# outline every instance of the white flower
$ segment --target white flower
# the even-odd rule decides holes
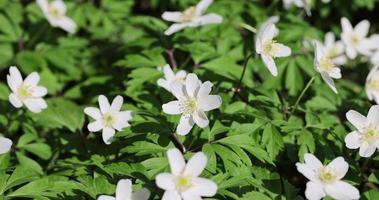
[[[9,152],[13,143],[11,140],[0,135],[0,154],[3,154]]]
[[[256,39],[255,47],[256,49],[256,53],[260,55],[264,63],[273,76],[278,76],[278,71],[276,65],[273,58],[280,57],[286,57],[291,55],[291,49],[288,47],[272,39],[277,36],[279,32],[275,25],[275,23],[280,19],[277,17],[271,17],[262,25],[257,34]]]
[[[98,200],[148,200],[148,199],[150,195],[150,191],[145,188],[143,188],[139,191],[135,193],[132,193],[132,184],[131,180],[127,179],[120,179],[117,184],[115,197],[110,196],[106,195],[102,195],[98,197]]]
[[[342,29],[341,37],[346,47],[346,52],[347,56],[351,59],[355,59],[359,53],[363,55],[368,56],[371,54],[375,44],[372,44],[367,36],[369,29],[370,25],[369,21],[365,20],[364,20],[359,23],[353,28],[351,23],[350,22],[347,18],[344,17],[341,19]]]
[[[19,70],[15,66],[11,66],[9,70],[9,74],[7,76],[7,82],[12,92],[9,96],[9,101],[14,107],[19,108],[25,105],[31,112],[38,113],[44,109],[48,107],[45,101],[42,97],[47,94],[47,89],[44,87],[38,85],[40,78],[39,74],[37,72],[33,72],[27,76],[24,81]]]
[[[372,68],[366,80],[366,84],[365,89],[367,95],[370,101],[371,100],[375,100],[378,105],[379,103],[379,65],[373,68]]]
[[[165,89],[170,92],[171,92],[171,86],[173,83],[173,82],[177,81],[183,84],[185,83],[185,79],[187,74],[187,72],[183,70],[180,70],[175,74],[169,65],[164,65],[166,66],[163,66],[164,79],[162,78],[158,79],[157,84]]]
[[[209,121],[205,113],[206,112],[215,109],[221,106],[222,101],[219,95],[210,95],[210,92],[213,85],[211,82],[207,81],[204,83],[201,82],[196,75],[191,73],[187,75],[186,80],[184,85],[176,81],[171,86],[171,91],[173,95],[178,99],[162,105],[163,112],[172,115],[176,115],[180,114],[182,115],[176,131],[181,135],[187,135],[195,124],[202,128],[208,127]]]
[[[338,65],[342,65],[346,63],[347,61],[347,59],[345,55],[344,56],[345,49],[344,45],[342,41],[335,41],[335,35],[331,32],[329,32],[325,34],[325,36],[324,47],[326,56],[332,59],[334,63]]]
[[[309,181],[306,186],[305,195],[307,199],[312,200],[317,200],[321,199],[326,196],[329,196],[337,200],[348,200],[359,199],[360,197],[359,191],[354,187],[348,183],[341,180],[347,172],[349,167],[348,163],[341,157],[337,157],[327,165],[325,166],[312,154],[305,154],[304,157],[305,163],[296,163],[297,170],[305,176]]]
[[[331,58],[329,58],[325,52],[325,50],[320,44],[316,42],[315,45],[315,58],[314,60],[315,70],[320,73],[323,79],[332,90],[336,93],[338,93],[334,83],[333,78],[335,79],[339,79],[342,77],[341,72],[341,71],[335,64]]]
[[[205,154],[201,152],[194,154],[187,164],[186,164],[183,156],[178,149],[171,149],[167,151],[167,152],[171,173],[164,173],[158,174],[156,178],[156,182],[157,186],[165,191],[162,200],[191,200],[195,199],[197,200],[201,200],[201,197],[210,197],[215,195],[217,191],[217,185],[213,181],[203,178],[198,177],[202,172],[205,168],[207,163],[207,158]]]
[[[309,0],[304,0],[306,1],[302,0],[283,0],[284,6],[287,9],[291,7],[292,5],[296,5],[295,6],[300,8],[304,8],[305,6],[304,2],[306,2],[308,5],[312,2]]]
[[[373,44],[372,48],[373,50],[372,54],[370,55],[370,59],[371,63],[375,66],[378,66],[379,64],[379,34],[375,34],[373,35],[369,38],[370,44]]]
[[[359,155],[363,157],[369,157],[374,154],[374,153],[379,146],[379,104],[371,107],[368,113],[367,118],[356,111],[352,110],[346,113],[346,117],[348,120],[357,130],[350,133],[345,137],[345,141],[347,148],[352,149],[359,149]]]
[[[59,27],[64,30],[70,33],[71,33],[75,32],[76,28],[76,23],[70,18],[66,16],[66,6],[62,0],[54,0],[50,3],[49,0],[37,0],[37,3],[41,9],[46,18],[53,27]]]
[[[89,107],[85,108],[84,112],[96,121],[88,124],[88,130],[92,132],[97,132],[102,130],[102,136],[104,143],[108,145],[111,144],[113,137],[115,134],[116,130],[119,131],[126,127],[128,127],[131,125],[127,122],[132,119],[132,111],[120,111],[123,104],[123,98],[120,96],[116,96],[111,105],[107,98],[103,95],[99,95],[98,100],[100,109],[93,107]]]
[[[370,59],[371,63],[375,65],[379,65],[379,50],[378,50],[372,54]]]
[[[221,16],[214,13],[203,15],[206,10],[213,1],[214,0],[202,0],[195,6],[190,7],[185,10],[186,11],[180,12],[165,12],[162,14],[162,18],[167,21],[174,22],[176,22],[168,28],[165,32],[165,35],[170,35],[179,31],[187,27],[195,27],[204,25],[209,24],[217,24],[222,22],[222,18]]]

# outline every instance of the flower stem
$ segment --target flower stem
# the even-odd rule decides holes
[[[242,81],[246,72],[246,70],[248,62],[255,54],[253,51],[252,53],[248,55],[245,59],[243,67],[243,70],[238,83],[236,87],[235,88],[233,97],[238,93],[240,92],[242,84]]]
[[[178,149],[184,154],[186,151],[186,149],[184,145],[179,139],[175,133],[172,133],[171,135],[174,141],[172,141],[176,144],[174,145],[180,148]]]
[[[176,61],[174,57],[174,49],[167,49],[166,52],[169,58],[170,65],[173,69],[177,69],[177,65]]]
[[[292,115],[297,108],[300,101],[304,95],[311,85],[315,79],[315,76],[313,76],[308,82],[304,89],[303,89],[301,93],[297,99],[295,104],[288,118],[290,118],[291,115],[292,117]]]

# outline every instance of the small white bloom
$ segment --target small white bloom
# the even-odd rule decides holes
[[[348,170],[349,166],[347,162],[342,157],[338,157],[325,166],[312,154],[305,154],[304,157],[305,163],[296,163],[297,170],[305,176],[309,181],[306,186],[305,195],[307,199],[312,200],[319,200],[326,196],[329,196],[337,200],[353,200],[361,198],[359,192],[355,187],[341,180],[346,174]]]
[[[176,81],[171,85],[171,91],[173,95],[178,99],[162,105],[163,112],[172,115],[176,115],[180,114],[182,115],[176,131],[181,135],[187,135],[195,124],[204,129],[210,123],[205,113],[206,112],[220,107],[222,102],[220,96],[216,95],[210,95],[211,89],[213,85],[211,82],[207,81],[204,83],[201,82],[196,75],[191,73],[187,75],[186,80],[184,85]]]
[[[320,73],[323,79],[332,90],[336,93],[338,93],[334,83],[333,78],[335,79],[339,79],[342,77],[340,68],[337,67],[331,58],[329,58],[325,52],[325,50],[320,44],[316,42],[315,45],[315,58],[314,60],[315,70]]]
[[[345,55],[344,56],[345,49],[344,45],[342,41],[336,41],[335,39],[335,35],[331,32],[329,32],[325,34],[325,36],[324,47],[326,56],[332,59],[334,63],[338,65],[342,65],[346,63],[347,61],[347,59]]]
[[[187,27],[196,27],[208,24],[217,24],[222,22],[222,17],[219,15],[214,13],[203,15],[207,9],[213,1],[214,0],[202,0],[195,6],[190,7],[185,10],[186,11],[180,12],[165,12],[162,14],[162,18],[167,21],[174,22],[176,22],[168,28],[165,32],[165,35],[170,35],[179,31]]]
[[[116,130],[120,132],[123,128],[131,126],[128,122],[132,119],[132,111],[120,111],[123,104],[123,99],[121,96],[117,96],[110,104],[107,98],[103,95],[99,95],[98,100],[100,109],[93,107],[89,107],[85,108],[84,112],[96,121],[88,124],[88,130],[92,132],[97,132],[102,130],[102,136],[104,143],[108,145],[111,144],[114,135],[115,135]]]
[[[356,111],[352,110],[346,113],[346,117],[350,123],[352,123],[357,130],[350,133],[345,137],[345,141],[346,145],[349,149],[359,149],[359,155],[363,157],[369,157],[374,154],[374,153],[379,146],[379,104],[371,107],[367,116],[366,117]]]
[[[207,163],[207,158],[205,154],[201,152],[197,153],[186,163],[183,156],[179,150],[174,148],[167,151],[167,154],[171,171],[171,173],[164,173],[158,174],[156,178],[156,182],[157,186],[165,191],[162,200],[182,200],[180,199],[189,200],[195,199],[199,200],[202,197],[210,197],[215,195],[217,191],[217,185],[213,181],[203,178],[199,177],[202,172],[205,168]]]
[[[0,135],[0,154],[4,154],[10,151],[11,147],[13,143],[11,140]]]
[[[276,22],[278,22],[279,18],[275,16],[270,18],[264,23],[262,25],[259,30],[257,34],[255,43],[256,53],[260,55],[264,63],[273,76],[277,76],[278,72],[277,67],[274,61],[274,58],[279,57],[286,57],[291,55],[291,49],[288,47],[272,39],[277,36],[279,32],[275,25]]]
[[[37,0],[37,3],[41,9],[46,18],[53,27],[59,27],[64,30],[70,33],[71,33],[75,32],[76,28],[76,23],[70,18],[66,16],[66,6],[62,0],[54,0],[50,2],[48,1],[50,0]]]
[[[36,71],[30,74],[23,80],[20,72],[17,67],[11,66],[9,70],[9,74],[7,76],[7,82],[12,92],[9,96],[9,101],[14,107],[19,108],[25,105],[31,112],[38,113],[44,109],[48,107],[45,101],[42,97],[47,94],[47,89],[44,87],[38,85],[40,78],[39,74]]]
[[[346,52],[347,56],[351,59],[355,59],[357,57],[358,53],[367,56],[371,55],[373,49],[375,44],[372,44],[367,36],[369,30],[370,24],[368,20],[364,20],[359,23],[353,28],[351,23],[350,22],[347,18],[343,17],[341,20],[342,30],[341,36],[342,40],[344,43],[346,48]]]
[[[371,100],[375,100],[378,105],[379,103],[379,65],[373,68],[372,68],[366,80],[366,84],[365,89],[367,95],[370,101]]]
[[[102,195],[98,197],[98,200],[148,200],[148,199],[150,195],[150,191],[145,188],[143,188],[137,192],[136,193],[132,193],[132,184],[131,180],[127,179],[120,179],[117,184],[115,197],[110,196],[106,195]]]
[[[182,70],[180,70],[175,74],[169,65],[164,65],[166,66],[163,66],[164,79],[162,78],[158,79],[157,84],[161,87],[162,87],[168,91],[171,92],[171,86],[173,83],[173,82],[177,81],[180,83],[185,84],[185,80],[187,73],[186,71]]]
[[[308,4],[308,6],[311,2],[311,0],[283,0],[284,6],[287,9],[291,7],[292,5],[296,5],[295,6],[300,8],[304,8],[305,6],[304,2]]]

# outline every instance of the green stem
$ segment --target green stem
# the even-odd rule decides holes
[[[289,117],[292,116],[292,115],[297,108],[300,101],[304,95],[311,85],[315,79],[315,76],[311,78],[308,82],[304,89],[303,89],[301,93],[297,99],[295,104],[291,112]]]
[[[242,85],[242,81],[246,72],[246,70],[248,62],[255,54],[253,51],[252,53],[248,55],[245,59],[243,67],[243,70],[238,83],[234,91],[234,93],[233,97],[237,94],[235,93],[239,93]]]

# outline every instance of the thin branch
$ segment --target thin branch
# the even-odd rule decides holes
[[[245,59],[243,67],[243,70],[238,83],[236,87],[235,88],[233,97],[238,93],[240,93],[242,84],[242,81],[246,72],[246,70],[248,62],[255,54],[253,51],[252,53],[248,55]]]
[[[172,133],[171,135],[174,143],[176,147],[178,147],[180,151],[184,154],[186,151],[186,149],[184,145],[179,139],[175,133]]]
[[[176,61],[174,57],[174,51],[176,50],[172,49],[167,49],[166,52],[169,58],[170,65],[173,69],[177,69],[177,65]]]

